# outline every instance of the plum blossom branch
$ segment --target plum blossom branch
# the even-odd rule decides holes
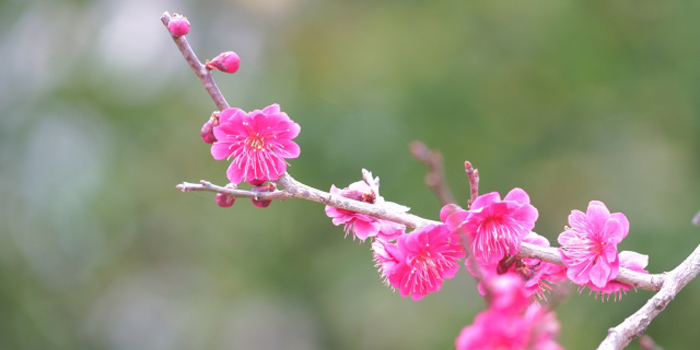
[[[247,198],[257,200],[284,200],[290,198],[303,199],[375,217],[392,221],[414,228],[418,228],[433,224],[440,224],[442,222],[425,219],[412,214],[389,209],[373,204],[358,201],[329,193],[309,186],[299,182],[285,172],[276,182],[282,188],[272,192],[256,192],[237,189],[231,189],[202,180],[199,184],[184,182],[175,187],[183,192],[207,191],[227,194],[236,198]],[[662,274],[644,274],[620,267],[616,281],[630,285],[636,288],[654,291],[658,291],[664,283],[666,276]],[[543,247],[523,242],[519,253],[520,257],[533,258],[552,263],[562,265],[561,256],[557,248],[549,247]]]
[[[389,209],[376,205],[354,200],[320,190],[301,183],[292,178],[289,174],[285,173],[279,177],[276,183],[284,189],[265,193],[249,191],[228,189],[224,187],[215,185],[203,180],[198,184],[185,182],[176,186],[176,188],[184,192],[207,191],[211,192],[224,193],[236,197],[240,197],[261,200],[265,200],[295,198],[303,199],[347,210],[365,214],[378,218],[393,221],[410,227],[417,228],[432,224],[440,224],[440,222],[429,220],[410,214]]]
[[[417,140],[409,143],[409,151],[413,156],[424,164],[428,168],[428,172],[425,178],[425,183],[435,194],[440,202],[443,206],[452,203],[456,203],[453,195],[447,184],[444,172],[443,163],[443,158],[441,152],[434,150],[430,150],[425,144]]]
[[[304,199],[381,219],[387,220],[418,229],[431,225],[439,226],[442,222],[425,219],[396,209],[392,206],[358,201],[335,194],[319,190],[296,181],[282,169],[279,176],[269,177],[262,181],[273,180],[282,188],[278,190],[271,184],[268,191],[240,190],[233,186],[222,187],[203,180],[199,184],[185,182],[176,186],[182,192],[209,191],[233,198],[249,198],[256,202],[270,201],[274,199],[284,200],[290,198]],[[638,288],[657,292],[644,306],[616,327],[610,329],[607,336],[597,349],[604,350],[615,350],[624,348],[634,339],[640,337],[650,323],[668,304],[682,288],[700,272],[700,245],[692,254],[671,272],[658,274],[645,274],[621,267],[615,281]],[[173,30],[170,25],[173,18],[166,12],[162,15],[161,20],[171,33],[176,44],[184,57],[202,83],[219,110],[227,110],[229,106],[213,79],[210,70],[210,62],[203,66],[183,35],[189,30],[189,23],[183,32]],[[430,171],[426,178],[426,182],[443,204],[454,203],[454,199],[445,183],[441,153],[429,150],[424,144],[416,141],[411,146],[411,153],[427,165]],[[562,255],[557,248],[540,246],[523,241],[516,258],[528,257],[555,264],[562,265]],[[470,206],[478,197],[478,171],[465,161],[465,167],[470,183]],[[232,57],[232,66],[213,67],[231,73],[238,69],[238,57],[227,52],[220,57]],[[274,105],[264,110],[256,112],[282,115],[278,106]],[[694,224],[700,226],[700,211],[693,219]],[[248,182],[255,185],[262,179],[256,178]],[[654,349],[652,345],[642,345],[647,348]],[[258,206],[267,206],[260,202]]]
[[[628,345],[630,341],[642,335],[654,317],[664,310],[667,305],[684,286],[697,275],[700,270],[700,245],[683,262],[671,271],[665,274],[663,284],[661,288],[653,297],[649,299],[645,305],[636,312],[625,319],[622,323],[615,327],[610,329],[607,336],[597,349],[600,350],[615,350],[622,349]]]
[[[216,84],[211,74],[210,70],[205,67],[199,60],[184,36],[173,36],[172,37],[180,51],[196,75],[197,75],[219,110],[223,110],[230,107]],[[173,17],[166,11],[161,17],[161,20],[167,29],[169,24]]]

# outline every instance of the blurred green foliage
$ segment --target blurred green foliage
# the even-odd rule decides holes
[[[443,152],[449,181],[462,204],[467,199],[468,183],[461,164],[468,158],[480,171],[482,193],[524,187],[541,214],[535,230],[555,242],[571,209],[583,209],[594,198],[629,217],[632,231],[619,248],[650,254],[649,271],[657,273],[673,268],[698,244],[699,230],[689,222],[700,206],[700,29],[698,1],[643,2],[627,0],[561,1],[370,1],[252,0],[201,2],[170,1],[4,1],[0,2],[0,343],[1,349],[450,349],[457,334],[484,306],[470,277],[463,271],[439,293],[415,302],[385,288],[373,267],[368,243],[358,245],[331,224],[319,204],[291,200],[260,210],[240,198],[232,209],[217,208],[212,193],[179,194],[176,183],[206,179],[224,185],[227,163],[214,161],[197,134],[214,107],[158,19],[164,11],[184,13],[193,25],[188,39],[202,60],[227,50],[236,50],[244,62],[236,75],[216,77],[230,104],[249,110],[277,103],[301,126],[301,157],[291,161],[290,173],[301,182],[323,189],[358,181],[362,167],[381,177],[383,197],[412,207],[412,213],[436,219],[440,205],[423,183],[425,171],[405,149],[416,138]],[[568,349],[593,349],[612,327],[641,306],[651,292],[630,293],[620,302],[604,302],[572,290],[556,309],[562,325],[561,343]],[[700,307],[700,282],[692,281],[647,330],[666,349],[694,348],[700,339],[696,324]]]

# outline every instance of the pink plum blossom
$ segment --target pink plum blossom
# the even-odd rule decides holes
[[[504,256],[518,254],[522,240],[534,226],[538,216],[538,210],[531,205],[529,197],[525,191],[519,188],[515,188],[509,192],[502,201],[498,193],[494,192],[480,196],[473,202],[469,210],[465,211],[453,205],[449,205],[441,211],[441,218],[449,225],[452,230],[468,235],[471,251],[478,262],[488,264],[498,263]]]
[[[281,111],[279,105],[274,104],[261,110],[255,110],[248,113],[238,108],[229,108],[222,111],[219,117],[219,123],[213,130],[216,140],[211,149],[212,156],[217,160],[234,158],[227,171],[227,178],[234,184],[240,183],[243,179],[253,185],[259,185],[268,180],[275,180],[286,171],[287,164],[284,158],[297,158],[300,153],[300,147],[292,140],[300,133],[300,126],[289,118],[287,114]]]
[[[598,201],[590,201],[586,214],[577,210],[573,210],[568,219],[570,227],[560,234],[558,241],[561,246],[562,261],[567,270],[567,277],[573,282],[579,285],[591,284],[599,288],[605,287],[608,282],[617,276],[620,264],[617,250],[617,246],[628,233],[629,223],[624,214],[620,213],[611,214],[603,203]]]
[[[473,324],[463,328],[460,334],[455,341],[456,350],[525,350],[528,343],[529,337],[529,326],[523,317],[518,315],[501,313],[493,310],[486,310],[475,317]]]
[[[363,242],[370,237],[374,237],[388,242],[393,240],[404,233],[405,229],[404,225],[387,220],[379,219],[363,214],[330,206],[326,206],[325,211],[327,216],[331,218],[334,225],[345,225],[345,232],[346,236],[352,230],[353,236]],[[331,194],[339,195],[343,197],[384,207],[390,209],[405,212],[408,208],[394,203],[385,201],[379,194],[379,177],[372,178],[371,172],[363,169],[363,180],[350,184],[347,188],[339,189],[332,185],[330,191]]]
[[[530,343],[527,349],[532,350],[564,350],[564,348],[556,342],[556,339],[559,335],[560,329],[560,325],[556,317],[555,312],[551,312],[538,304],[531,304],[525,313],[524,317],[527,324],[530,325]]]
[[[519,313],[526,309],[530,303],[528,296],[524,288],[524,279],[516,274],[512,273],[506,273],[499,276],[494,276],[487,280],[482,280],[485,284],[488,294],[490,300],[489,305],[491,309],[506,313]]]
[[[567,280],[566,273],[566,269],[562,266],[530,258],[522,258],[522,265],[518,265],[514,266],[514,271],[518,273],[525,278],[524,287],[528,295],[535,295],[540,298],[545,299],[545,292],[552,289],[551,285],[555,283]],[[539,235],[534,232],[530,232],[522,241],[543,247],[550,247],[550,242],[544,237]]]
[[[415,300],[420,299],[429,293],[436,292],[441,289],[444,280],[454,277],[459,268],[458,259],[466,255],[459,243],[459,237],[453,233],[444,225],[429,225],[398,237],[396,245],[377,239],[372,245],[376,265],[387,283],[399,291],[402,297],[410,296]]]
[[[486,281],[486,288],[489,292],[489,309],[477,315],[472,325],[464,327],[455,342],[456,350],[564,350],[561,346],[556,343],[555,339],[559,332],[559,324],[554,313],[549,312],[538,304],[530,304],[524,292],[524,280],[518,275],[511,273],[507,273],[503,275],[493,277]]]
[[[619,252],[620,266],[636,272],[645,273],[649,273],[644,268],[648,265],[648,255],[644,255],[636,252],[628,251]],[[602,288],[597,287],[592,283],[588,283],[588,287],[597,294],[602,294],[603,301],[609,299],[612,294],[616,300],[619,300],[625,292],[634,289],[634,287],[626,284],[611,280]]]

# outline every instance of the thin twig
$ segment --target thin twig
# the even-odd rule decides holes
[[[610,329],[607,336],[597,349],[600,350],[617,350],[622,349],[628,345],[632,340],[642,335],[650,323],[652,319],[665,309],[668,304],[686,284],[696,276],[700,270],[700,245],[684,261],[670,272],[666,274],[664,283],[660,290],[654,296],[648,300],[646,304],[636,312],[625,319],[622,323],[615,327]]]
[[[430,150],[425,144],[417,140],[409,143],[409,151],[413,156],[424,164],[429,169],[425,179],[426,186],[433,191],[440,202],[443,206],[452,203],[457,203],[454,198],[451,191],[448,186],[444,172],[443,163],[443,158],[441,152],[434,150]]]
[[[230,107],[216,84],[211,74],[210,70],[206,69],[204,65],[199,60],[184,36],[177,37],[172,36],[177,46],[182,54],[202,83],[219,110],[223,110]],[[168,12],[165,12],[160,19],[167,29],[169,23],[172,18]]]
[[[227,194],[236,197],[252,198],[258,200],[264,200],[296,198],[303,199],[367,215],[400,223],[413,228],[418,228],[430,224],[440,224],[442,222],[425,219],[412,214],[396,211],[374,204],[357,201],[316,189],[301,183],[292,178],[289,174],[285,173],[276,182],[282,189],[272,192],[264,193],[241,190],[235,190],[215,185],[203,180],[198,184],[185,182],[175,187],[184,192],[207,191]],[[665,274],[646,274],[637,272],[624,268],[620,268],[616,281],[630,285],[636,288],[654,291],[658,291],[664,283]],[[523,242],[518,256],[533,258],[552,263],[562,265],[561,256],[557,248],[549,247],[543,247]]]
[[[465,170],[469,180],[470,186],[470,200],[468,201],[469,207],[477,199],[478,195],[479,178],[478,169],[473,168],[472,164],[468,161],[465,161]]]
[[[374,217],[400,223],[409,227],[418,228],[430,224],[440,224],[440,222],[425,219],[408,213],[396,211],[377,205],[354,200],[319,190],[299,182],[294,179],[288,174],[283,174],[276,182],[284,189],[271,192],[263,193],[241,190],[234,190],[212,184],[203,180],[198,184],[185,182],[176,186],[176,188],[184,192],[206,191],[229,194],[234,197],[255,198],[259,200],[265,200],[295,198],[303,199],[343,209],[360,213],[368,213]]]
[[[697,226],[700,226],[700,210],[694,217],[692,220],[692,223]]]

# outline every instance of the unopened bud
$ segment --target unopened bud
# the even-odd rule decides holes
[[[276,185],[273,183],[266,183],[268,184],[260,185],[256,186],[251,189],[252,192],[272,192],[276,190]],[[260,201],[253,199],[251,199],[252,203],[256,206],[262,208],[268,207],[271,203],[273,201],[269,200],[260,200]]]
[[[175,13],[168,24],[168,28],[172,35],[176,37],[184,36],[189,33],[190,28],[190,24],[187,19],[187,18],[176,13]]]
[[[216,111],[212,113],[212,114],[209,120],[202,126],[200,134],[202,138],[205,143],[212,144],[217,141],[217,140],[213,132],[214,127],[219,125],[219,118],[220,112]]]
[[[217,193],[216,196],[216,204],[223,208],[227,207],[231,207],[234,203],[236,198],[224,193]],[[225,187],[228,189],[237,189],[236,185],[230,183]]]
[[[239,69],[240,65],[240,58],[236,53],[232,51],[228,51],[220,54],[211,61],[206,61],[205,67],[210,70],[215,69],[231,74],[235,73]]]

